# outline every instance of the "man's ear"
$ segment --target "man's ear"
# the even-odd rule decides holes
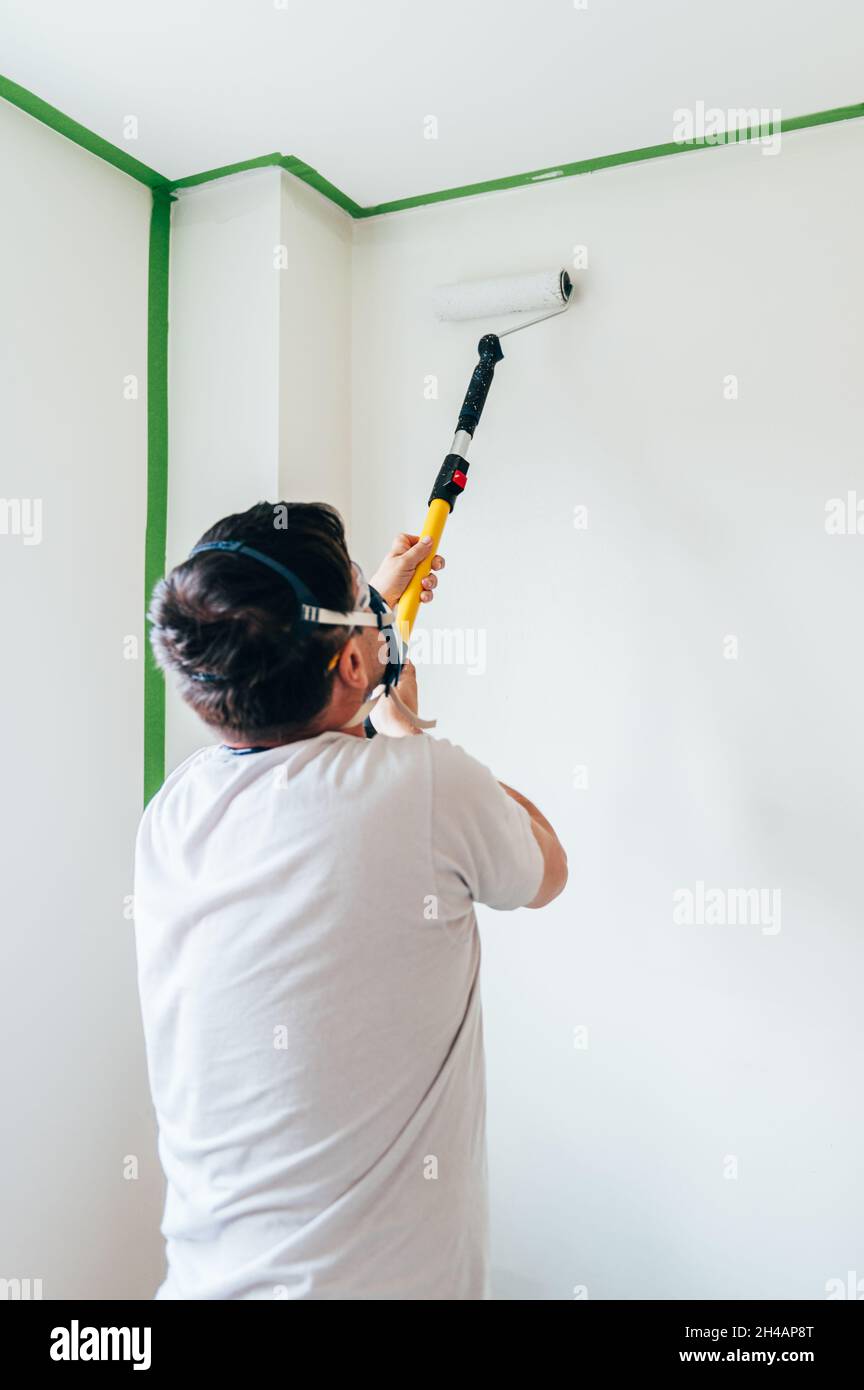
[[[352,690],[366,690],[368,683],[359,643],[356,637],[352,636],[342,648],[336,668],[339,679]]]

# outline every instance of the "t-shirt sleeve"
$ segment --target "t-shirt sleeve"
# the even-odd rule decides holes
[[[445,739],[429,739],[432,768],[432,847],[441,892],[467,889],[472,900],[500,910],[510,910],[529,904],[538,893],[544,872],[543,855],[533,833],[529,814],[503,790],[489,769],[458,746]]]

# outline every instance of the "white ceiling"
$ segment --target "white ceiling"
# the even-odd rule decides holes
[[[133,0],[0,0],[0,71],[172,179],[271,152],[299,155],[363,205],[671,140],[673,110],[703,101],[707,106],[780,108],[785,117],[853,103],[863,98],[864,7],[859,0],[588,0],[584,10],[571,0]],[[124,141],[123,118],[138,117],[139,139]],[[423,139],[423,120],[438,117],[438,140]]]

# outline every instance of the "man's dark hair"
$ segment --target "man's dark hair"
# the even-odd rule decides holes
[[[158,665],[178,677],[180,695],[205,723],[230,736],[275,741],[303,730],[327,705],[333,681],[327,663],[346,641],[348,629],[300,622],[298,601],[289,582],[260,561],[236,553],[213,551],[194,556],[175,567],[155,588],[150,608],[151,642]],[[225,517],[205,532],[198,544],[221,540],[241,541],[287,566],[309,587],[319,606],[345,612],[355,608],[354,582],[341,516],[326,503],[258,503],[246,512]]]

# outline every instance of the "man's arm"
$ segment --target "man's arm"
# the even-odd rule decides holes
[[[531,820],[532,831],[543,855],[544,873],[537,896],[525,906],[534,909],[545,906],[560,894],[566,885],[568,877],[567,855],[552,826],[533,803],[520,793],[503,783],[499,783],[503,790],[527,812]]]
[[[544,871],[539,890],[527,907],[534,909],[544,907],[560,895],[566,885],[568,877],[567,855],[551,824],[528,798],[500,781],[499,786],[528,813],[533,834],[543,856]],[[393,705],[382,699],[373,711],[371,718],[379,731],[397,737],[420,732],[405,722]],[[418,703],[416,671],[411,661],[406,661],[399,684],[400,693],[406,704],[416,712]]]

